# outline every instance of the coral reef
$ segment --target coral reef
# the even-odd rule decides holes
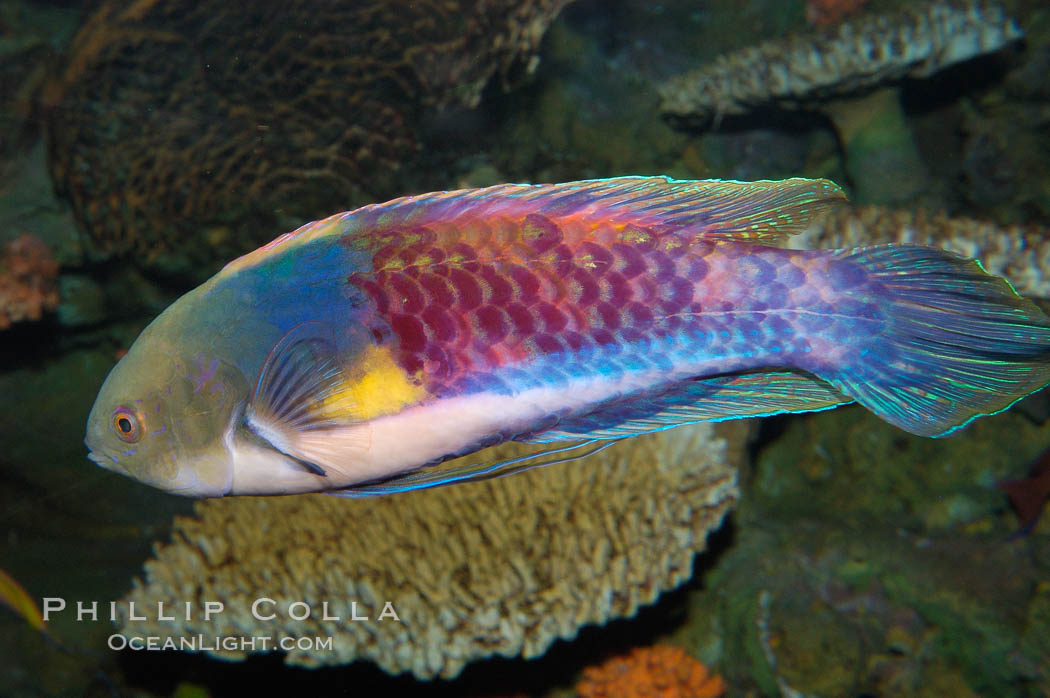
[[[747,113],[757,106],[773,104],[784,107],[811,105],[837,95],[851,93],[905,77],[926,77],[949,65],[996,50],[1021,37],[1021,31],[999,6],[986,0],[968,0],[964,2],[939,1],[920,4],[894,15],[869,15],[840,25],[828,34],[799,35],[770,41],[724,55],[710,64],[670,80],[661,87],[664,113],[705,123],[729,115]]]
[[[725,694],[726,686],[724,680],[716,674],[710,674],[706,666],[686,653],[680,646],[658,645],[651,647],[635,649],[625,656],[612,658],[600,666],[585,668],[583,678],[576,687],[577,695],[581,698],[716,698]]]
[[[57,279],[59,266],[48,246],[31,234],[24,234],[6,244],[0,260],[0,330],[8,328],[13,323],[26,320],[39,320],[45,311],[54,310],[59,304],[59,295]]]
[[[1007,277],[1021,294],[1050,299],[1050,237],[1045,229],[1034,226],[1001,226],[994,223],[922,211],[900,210],[875,205],[855,208],[843,207],[816,221],[810,229],[790,241],[795,248],[838,248],[889,243],[908,243],[938,246],[981,261],[988,272]]]
[[[334,636],[334,648],[327,651],[293,650],[286,657],[287,663],[313,666],[369,659],[390,673],[409,672],[422,679],[456,676],[468,662],[493,655],[537,657],[557,638],[572,638],[581,626],[630,615],[691,575],[693,553],[704,549],[707,532],[717,527],[737,497],[736,476],[750,424],[742,422],[719,425],[701,424],[630,439],[588,459],[490,481],[363,500],[347,500],[323,495],[202,501],[196,505],[197,518],[179,518],[171,543],[158,546],[140,581],[126,598],[153,616],[147,622],[122,618],[125,632],[164,637],[261,634],[287,637]],[[168,607],[187,598],[224,601],[225,612],[204,622],[198,610],[191,620],[157,621],[155,609],[158,600]],[[260,596],[276,600],[277,619],[262,621],[251,614],[251,603]],[[310,618],[295,621],[283,611],[293,601],[307,602],[315,610]],[[522,453],[523,445],[509,445],[479,455],[496,459]],[[388,601],[401,620],[377,619]],[[369,622],[350,622],[354,603]],[[320,608],[324,602],[337,621],[322,620]],[[243,652],[218,651],[229,660],[244,657]]]
[[[1050,696],[1050,515],[1025,537],[997,482],[1021,477],[1050,440],[1041,395],[942,440],[912,439],[856,408],[762,421],[764,445],[740,476],[744,493],[711,553],[694,561],[695,579],[630,620],[582,630],[575,643],[556,642],[536,661],[480,660],[487,655],[543,653],[568,607],[585,623],[618,616],[688,574],[688,551],[702,546],[701,522],[664,525],[663,505],[717,519],[717,496],[708,509],[653,483],[624,478],[610,454],[485,486],[363,502],[316,498],[195,502],[149,489],[91,466],[82,453],[84,418],[120,347],[192,280],[165,276],[169,256],[190,256],[203,275],[236,253],[310,218],[395,193],[447,188],[466,171],[470,185],[648,173],[740,179],[830,175],[864,204],[920,189],[907,210],[868,206],[837,211],[794,244],[813,248],[910,241],[935,244],[981,258],[1025,294],[1048,297],[1050,2],[1001,0],[1025,32],[1025,42],[923,79],[755,103],[801,111],[756,110],[717,129],[671,128],[653,86],[723,55],[805,29],[804,7],[847,7],[858,0],[581,3],[550,26],[531,85],[504,97],[491,90],[477,113],[456,106],[477,99],[481,65],[456,90],[458,46],[469,39],[487,51],[490,39],[466,28],[452,41],[431,41],[425,22],[443,23],[456,0],[394,1],[365,25],[344,27],[341,18],[375,2],[227,3],[182,1],[184,34],[166,34],[159,0],[70,2],[0,1],[0,230],[0,249],[25,230],[44,241],[60,263],[60,306],[43,321],[0,332],[0,457],[3,566],[40,595],[99,601],[102,617],[138,573],[144,580],[132,599],[178,601],[215,596],[228,604],[216,621],[128,623],[146,634],[333,635],[338,652],[287,657],[291,664],[361,661],[314,672],[283,666],[277,654],[231,665],[177,652],[109,652],[110,622],[76,622],[74,610],[53,619],[56,637],[86,653],[58,653],[22,620],[0,608],[0,695],[121,695],[331,693],[568,697],[584,666],[635,644],[674,643],[727,679],[730,695]],[[50,75],[51,163],[96,244],[73,223],[71,207],[54,196],[36,97],[40,81],[85,17],[99,8],[138,8],[143,15],[110,13],[87,45],[78,42],[79,67]],[[588,579],[602,496],[610,500],[603,546],[624,576]],[[172,516],[199,509],[141,572],[150,540],[167,540]],[[242,605],[259,596],[274,597],[278,620],[257,622]],[[348,598],[370,622],[325,623],[319,603],[345,619]],[[364,44],[381,59],[359,65],[380,81],[344,69]],[[373,600],[389,597],[406,622],[379,621]],[[418,684],[410,677],[417,662],[422,676],[451,675],[468,663],[459,681]],[[286,616],[289,602],[310,602],[315,617],[297,624]],[[918,0],[869,0],[865,12],[920,5]],[[843,30],[832,21],[804,39],[819,46]],[[275,194],[278,173],[314,177]],[[96,265],[95,247],[136,255]],[[402,62],[407,45],[449,47]],[[769,86],[777,65],[740,75]],[[513,82],[535,53],[534,44],[504,76]],[[297,11],[305,12],[301,33],[280,28]],[[655,493],[629,507],[618,502],[631,491]],[[697,457],[698,466],[720,457],[715,446]],[[394,13],[398,24],[384,37],[378,28]],[[114,679],[115,688],[95,681],[100,669]],[[372,664],[410,675],[390,678]],[[953,7],[991,7],[953,0]]]
[[[544,28],[569,0],[459,0],[339,2],[186,2],[179,0],[110,0],[90,15],[74,38],[66,62],[45,88],[52,174],[60,192],[71,200],[78,220],[103,253],[137,252],[144,261],[175,267],[191,253],[211,264],[272,238],[276,217],[317,218],[318,212],[344,210],[368,196],[392,193],[392,174],[418,146],[417,128],[424,111],[450,103],[475,104],[488,78],[498,71],[509,82],[520,64],[530,70]]]

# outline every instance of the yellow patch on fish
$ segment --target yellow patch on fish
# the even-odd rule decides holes
[[[373,346],[367,349],[353,370],[353,377],[344,382],[340,389],[325,397],[319,412],[327,419],[351,418],[356,421],[362,421],[399,412],[404,408],[422,401],[428,394],[418,380],[398,366],[389,350]]]

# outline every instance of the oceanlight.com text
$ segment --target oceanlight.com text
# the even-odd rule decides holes
[[[316,652],[333,650],[333,637],[290,637],[254,636],[250,637],[234,636],[214,636],[196,635],[174,638],[168,637],[114,634],[109,636],[107,644],[110,649],[117,651],[128,649],[135,651],[150,651],[177,650],[198,652],[203,651],[213,651],[263,652],[273,650]]]

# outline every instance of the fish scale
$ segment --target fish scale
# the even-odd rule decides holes
[[[829,316],[770,311],[805,307],[830,294],[823,263],[811,254],[737,243],[693,243],[694,232],[641,227],[581,226],[570,220],[559,226],[545,216],[530,214],[519,221],[506,218],[485,225],[475,221],[390,234],[375,255],[375,273],[351,275],[349,282],[364,291],[375,305],[374,332],[389,339],[399,365],[410,374],[417,374],[429,394],[438,397],[492,389],[514,392],[528,386],[565,383],[568,377],[558,366],[600,360],[605,375],[667,367],[676,362],[737,356],[724,370],[758,367],[771,352],[803,364],[811,345],[803,336],[822,331],[835,338],[850,333],[850,320],[833,321]],[[625,364],[617,356],[632,353],[646,359]],[[703,312],[708,298],[718,314]],[[392,265],[392,258],[410,263]],[[866,312],[854,306],[852,314]]]

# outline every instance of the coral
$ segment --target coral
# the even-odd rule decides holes
[[[1050,237],[1044,227],[1002,226],[989,222],[922,211],[900,210],[877,206],[866,206],[857,208],[844,207],[815,222],[806,232],[790,241],[795,248],[838,248],[889,243],[911,243],[937,246],[954,251],[964,256],[979,259],[989,272],[1008,278],[1021,294],[1050,299]]]
[[[688,655],[681,647],[666,645],[657,645],[652,647],[635,649],[625,656],[612,658],[600,666],[585,669],[583,678],[576,688],[579,698],[716,698],[725,694],[726,684],[718,674],[711,675],[703,663]]]
[[[847,17],[861,11],[868,0],[806,0],[805,9],[806,21],[816,26],[821,26],[837,24]]]
[[[39,320],[45,311],[56,309],[59,301],[57,279],[59,266],[48,246],[32,234],[25,234],[7,243],[0,261],[0,329],[7,329],[12,323],[27,320]]]
[[[841,24],[830,33],[794,36],[770,41],[727,54],[707,65],[666,82],[661,88],[663,111],[670,116],[706,123],[726,115],[743,114],[760,105],[794,107],[821,102],[833,96],[852,93],[905,77],[926,77],[949,65],[996,50],[1021,37],[1020,28],[996,5],[985,0],[966,0],[962,2],[933,2],[919,4],[893,15],[869,15]]]
[[[661,87],[662,111],[674,120],[703,125],[719,122],[723,116],[740,115],[765,105],[786,108],[821,107],[834,123],[845,154],[845,166],[857,201],[868,203],[899,203],[912,200],[928,186],[927,173],[896,92],[896,81],[905,77],[926,77],[950,65],[997,50],[1022,36],[1020,28],[996,5],[985,0],[941,1],[920,4],[891,15],[869,14],[825,32],[774,40],[723,55],[697,70],[673,78]]]
[[[316,219],[318,212],[348,209],[365,195],[390,194],[392,174],[417,148],[417,126],[426,110],[451,103],[476,104],[484,84],[496,72],[511,81],[519,64],[530,70],[545,27],[569,0],[462,0],[323,2],[265,0],[248,4],[175,0],[109,0],[87,19],[74,39],[64,64],[45,88],[51,167],[56,186],[72,203],[79,223],[104,253],[137,252],[147,263],[169,253],[211,262],[250,248],[271,237],[277,215]]]
[[[287,663],[312,666],[369,659],[390,673],[410,672],[420,679],[456,676],[468,662],[494,655],[537,657],[557,638],[573,638],[581,626],[627,616],[691,576],[693,553],[704,549],[707,532],[717,527],[737,498],[736,468],[742,459],[749,424],[740,422],[716,425],[702,424],[629,439],[585,460],[542,468],[506,478],[362,500],[349,500],[323,495],[209,500],[196,503],[196,518],[178,518],[171,543],[159,545],[128,597],[150,620],[123,619],[124,632],[166,638],[206,636],[334,637],[332,650],[294,650],[285,655]],[[157,620],[156,601],[170,608],[194,599],[223,601],[225,611],[205,622],[198,608],[188,621],[180,612],[174,622]],[[250,607],[259,596],[274,599],[275,620],[259,620]],[[497,459],[523,453],[524,445],[512,444],[471,456]],[[305,620],[293,620],[286,611],[289,602],[308,602],[314,613]],[[377,618],[388,601],[401,620]],[[228,659],[244,658],[242,650],[214,652]],[[350,621],[354,604],[369,621]],[[326,602],[328,614],[341,620],[323,620],[322,607]]]

